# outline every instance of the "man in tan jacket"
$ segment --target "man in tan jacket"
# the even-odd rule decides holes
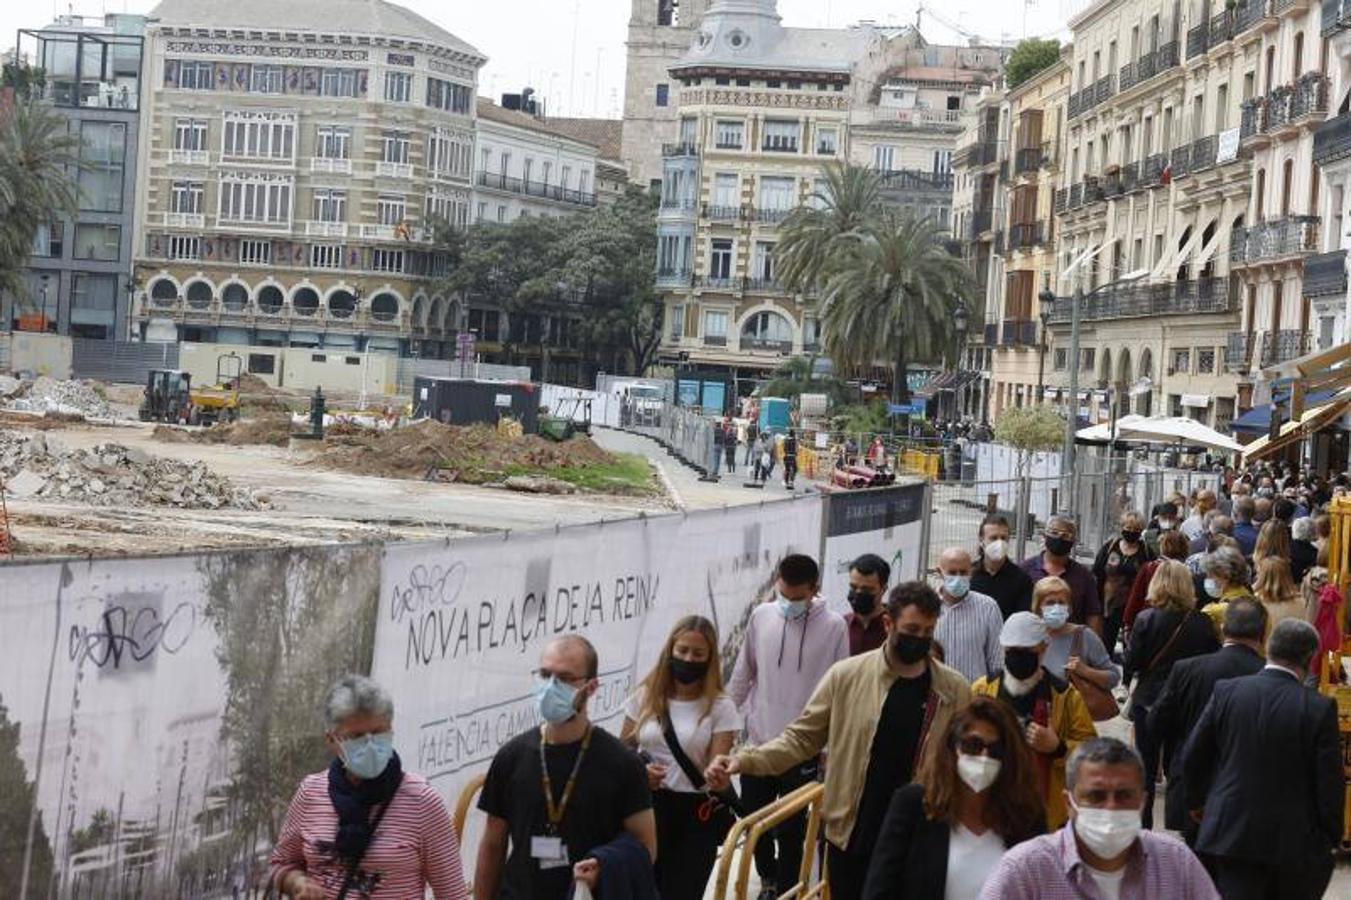
[[[800,716],[780,736],[763,745],[713,759],[705,776],[714,790],[726,787],[734,774],[767,775],[779,774],[825,751],[828,755],[823,816],[828,848],[829,883],[832,900],[856,900],[861,896],[869,858],[893,792],[910,781],[924,753],[934,750],[930,737],[944,733],[954,713],[970,702],[970,687],[959,673],[930,658],[929,651],[941,608],[938,594],[920,581],[900,584],[888,596],[885,618],[887,640],[880,649],[836,663],[826,674]]]

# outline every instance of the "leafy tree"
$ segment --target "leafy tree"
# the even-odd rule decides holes
[[[857,394],[848,384],[835,377],[815,372],[816,355],[789,358],[774,372],[771,378],[762,388],[762,395],[794,399],[805,393],[817,393],[826,394],[832,407],[847,405]]]
[[[994,432],[995,440],[1019,450],[1019,474],[1024,473],[1033,453],[1052,450],[1060,447],[1064,437],[1066,424],[1065,419],[1049,406],[1028,406],[1024,407],[1011,407],[1003,411],[996,422]]]
[[[17,97],[25,102],[41,95],[46,85],[46,74],[44,69],[22,62],[8,62],[0,66],[0,87],[13,89]]]
[[[34,784],[28,780],[23,761],[19,754],[20,724],[9,721],[7,708],[0,697],[0,796],[5,800],[0,805],[0,885],[7,887],[7,896],[18,896],[18,889],[21,884],[29,820],[36,801]],[[40,814],[34,833],[28,880],[30,897],[45,896],[53,871],[53,855]]]
[[[116,823],[112,812],[105,808],[100,808],[93,814],[88,825],[83,828],[74,830],[70,835],[71,852],[76,854],[108,843],[114,839]]]
[[[838,258],[830,263],[830,274],[823,291],[821,319],[824,346],[841,373],[868,368],[878,359],[893,360],[892,398],[895,403],[908,402],[907,360],[930,357],[954,341],[953,311],[958,303],[969,302],[973,291],[968,268],[944,248],[941,233],[934,224],[886,209],[840,248]]]
[[[68,131],[66,119],[35,99],[29,99],[0,111],[0,293],[8,292],[25,304],[31,301],[20,271],[27,261],[39,225],[63,215],[74,215],[78,208],[78,188],[70,173],[79,169],[78,138]]]
[[[1055,64],[1059,58],[1060,48],[1057,40],[1051,39],[1028,38],[1018,43],[1011,53],[1005,66],[1005,78],[1009,88],[1015,88],[1038,73]]]

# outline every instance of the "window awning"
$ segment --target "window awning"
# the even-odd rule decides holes
[[[1243,454],[1243,463],[1268,456],[1293,443],[1328,426],[1351,408],[1351,388],[1341,392],[1329,403],[1315,409],[1308,410],[1298,421],[1285,423],[1274,440],[1268,435],[1263,436],[1245,447]]]
[[[1186,243],[1174,253],[1165,255],[1151,273],[1151,280],[1163,277],[1177,268],[1185,258],[1189,256],[1200,241],[1204,233],[1200,227],[1194,227],[1193,232]],[[1218,240],[1219,230],[1217,228],[1215,240]]]
[[[1229,430],[1240,433],[1267,434],[1270,428],[1271,404],[1265,404],[1254,407],[1232,421],[1229,426]],[[1337,393],[1333,391],[1321,391],[1305,398],[1306,409],[1314,409],[1320,407],[1332,401]],[[1288,392],[1277,396],[1278,403],[1288,401]]]

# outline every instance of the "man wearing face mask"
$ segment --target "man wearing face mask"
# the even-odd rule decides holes
[[[646,769],[640,758],[609,732],[593,726],[587,715],[588,702],[599,686],[597,654],[589,641],[577,634],[553,638],[542,650],[534,691],[535,705],[542,723],[505,743],[494,756],[478,804],[488,817],[478,852],[474,883],[475,900],[527,900],[565,897],[573,880],[573,864],[589,859],[589,853],[628,831],[656,860],[656,829]]]
[[[1019,719],[1028,745],[1035,754],[1035,766],[1046,803],[1048,829],[1058,829],[1066,820],[1064,759],[1081,743],[1096,736],[1092,718],[1078,690],[1043,667],[1041,661],[1047,645],[1046,623],[1038,616],[1028,612],[1015,614],[1004,625],[999,639],[1003,649],[1003,671],[991,678],[983,678],[972,685],[973,695],[995,697],[1009,705]]]
[[[1344,785],[1336,702],[1303,685],[1320,644],[1317,631],[1307,621],[1287,618],[1275,626],[1268,641],[1266,667],[1257,674],[1220,681],[1183,750],[1183,767],[1189,811],[1199,825],[1195,848],[1211,861],[1217,885],[1227,900],[1315,900],[1324,896],[1333,868],[1332,853],[1343,835]]]
[[[1004,620],[1018,611],[1027,611],[1030,607],[1034,583],[1031,577],[1009,558],[1010,525],[1003,515],[990,514],[982,521],[979,532],[980,551],[972,576],[971,586],[973,590],[993,598],[998,604]]]
[[[1010,849],[982,889],[981,900],[1079,900],[1089,896],[1113,900],[1221,900],[1203,865],[1181,841],[1169,834],[1142,829],[1140,811],[1144,802],[1145,766],[1132,747],[1114,738],[1095,738],[1080,745],[1070,756],[1066,768],[1066,799],[1071,810],[1071,821],[1057,832],[1038,837]]]
[[[999,640],[1003,619],[997,604],[992,598],[971,589],[972,561],[969,552],[959,547],[946,549],[939,557],[938,568],[943,581],[940,590],[943,610],[934,637],[943,645],[946,663],[972,682],[994,674],[1001,669],[1003,653]]]
[[[876,554],[865,554],[854,560],[850,568],[848,602],[852,610],[845,615],[849,638],[850,656],[878,649],[886,639],[886,631],[883,619],[883,600],[889,580],[890,565]]]
[[[1103,615],[1096,582],[1092,572],[1085,566],[1073,559],[1072,555],[1077,537],[1077,527],[1071,519],[1063,516],[1052,516],[1048,521],[1044,538],[1044,551],[1022,562],[1021,567],[1034,583],[1048,576],[1059,576],[1071,586],[1071,623],[1086,625],[1101,637],[1103,632]]]
[[[727,691],[745,720],[748,739],[755,744],[771,741],[800,715],[818,684],[833,664],[849,657],[848,628],[842,616],[828,609],[818,595],[820,576],[815,560],[799,553],[784,556],[777,569],[774,600],[755,607],[748,621],[744,639]],[[801,863],[806,822],[805,813],[782,824],[756,847],[755,864],[765,892],[777,896],[796,880]],[[742,780],[742,799],[747,809],[758,809],[818,778],[819,762],[815,753],[782,770],[752,773]]]
[[[836,664],[820,683],[801,715],[774,740],[714,760],[705,776],[715,790],[725,786],[734,774],[761,776],[787,771],[826,750],[829,754],[823,814],[832,900],[859,900],[867,869],[889,802],[896,789],[909,782],[921,761],[945,733],[954,714],[968,704],[971,691],[960,674],[928,656],[942,603],[936,593],[922,582],[908,582],[895,587],[888,597],[885,619],[889,639],[880,649]],[[785,893],[799,880],[795,873],[789,882],[776,885]]]

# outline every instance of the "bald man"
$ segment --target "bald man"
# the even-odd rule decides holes
[[[934,637],[944,647],[946,664],[958,671],[970,682],[997,674],[1002,668],[1003,651],[998,640],[1004,621],[998,604],[993,598],[970,589],[973,564],[970,552],[958,546],[943,551],[938,560],[938,569],[943,581],[939,593],[942,604],[941,613]]]

